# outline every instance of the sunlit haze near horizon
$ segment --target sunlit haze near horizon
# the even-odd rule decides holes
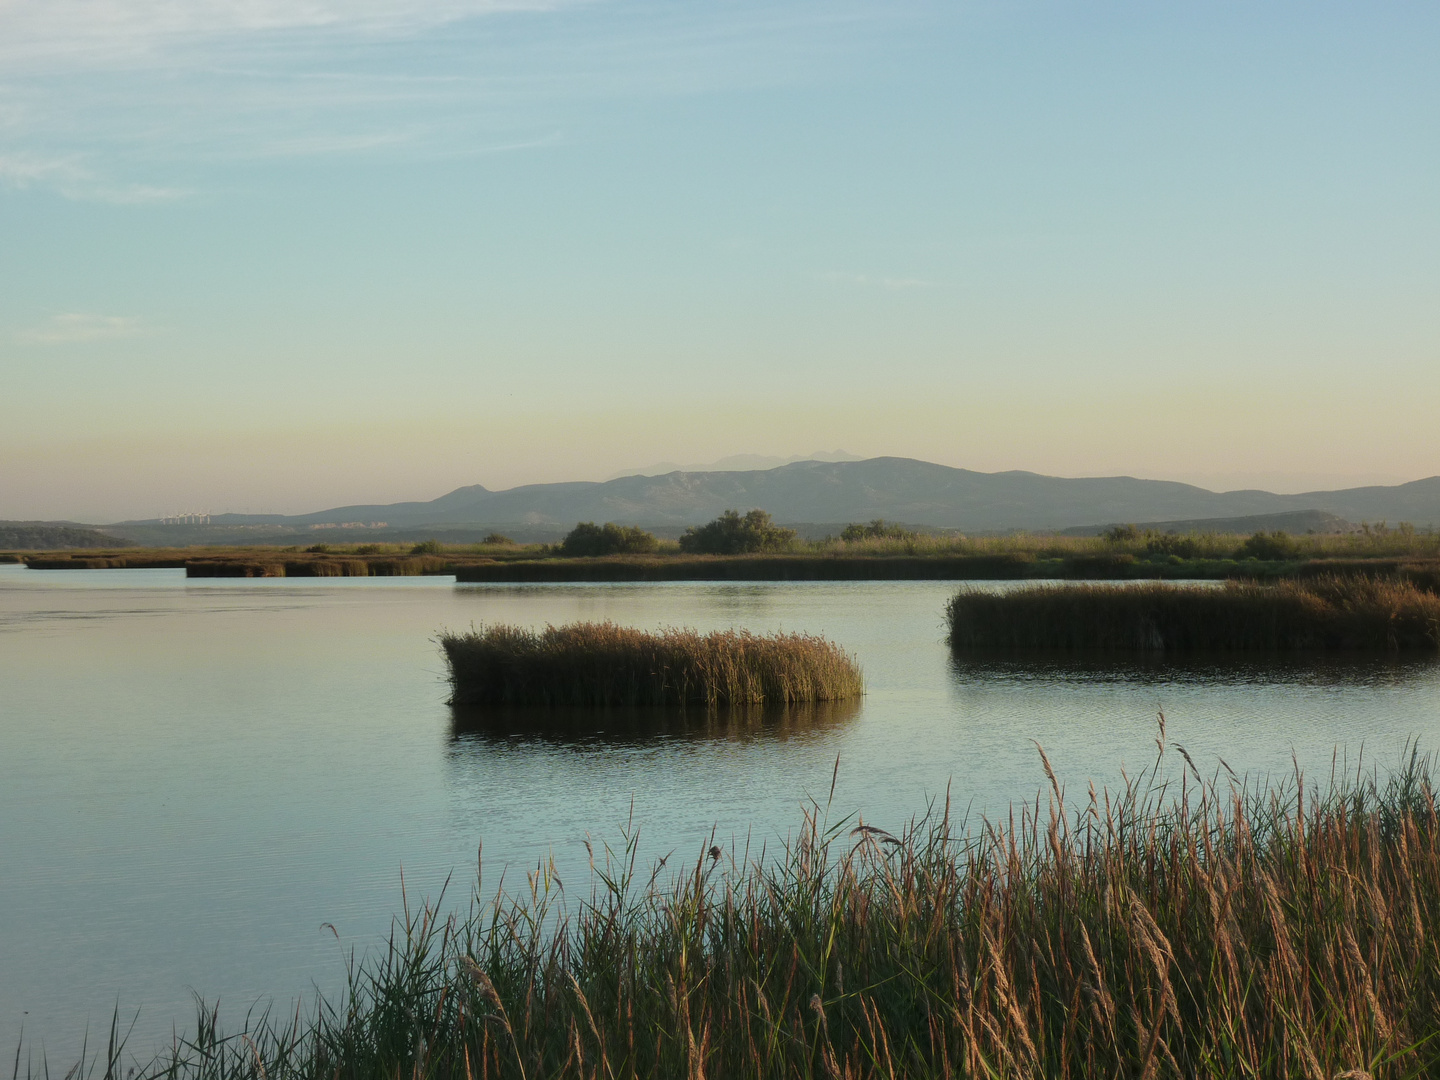
[[[1136,476],[1285,491],[1400,482],[1440,473],[1435,404],[1440,398],[1439,7],[1415,3],[953,3],[786,0],[716,4],[545,0],[0,0],[0,519],[122,520],[197,510],[263,513],[436,497],[458,486],[601,479],[658,463],[826,451],[914,457],[977,470]]]

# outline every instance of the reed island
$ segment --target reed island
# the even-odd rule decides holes
[[[1004,592],[965,588],[946,605],[950,644],[957,650],[1055,650],[1170,653],[1248,651],[1350,650],[1384,652],[1440,650],[1440,596],[1410,581],[1351,575],[1273,582],[1231,581],[1218,585],[1175,585],[1163,583],[1030,585]]]
[[[739,629],[704,634],[679,628],[652,633],[606,623],[577,623],[536,631],[505,625],[484,627],[464,633],[443,633],[439,640],[448,663],[453,705],[536,706],[604,706],[793,704],[845,700],[863,694],[863,676],[855,659],[829,640],[809,634],[758,634]]]

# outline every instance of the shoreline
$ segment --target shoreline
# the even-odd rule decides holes
[[[728,555],[660,554],[568,557],[517,551],[488,554],[457,552],[398,553],[302,552],[260,547],[213,552],[191,549],[135,549],[0,553],[0,561],[39,570],[184,569],[188,578],[405,576],[454,575],[459,583],[727,581],[968,580],[1242,580],[1273,581],[1339,575],[1405,580],[1427,591],[1440,591],[1440,557],[1390,556],[1276,560],[1172,557],[1162,560],[1139,558],[1127,553],[1098,552],[1049,557],[1025,551],[976,554],[811,553],[799,552]]]

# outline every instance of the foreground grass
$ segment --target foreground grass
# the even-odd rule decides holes
[[[597,886],[588,900],[571,904],[548,867],[538,868],[522,897],[473,902],[468,914],[442,918],[431,905],[404,914],[384,951],[350,968],[347,993],[287,1018],[251,1015],[242,1031],[225,1034],[202,1004],[197,1029],[135,1075],[179,1080],[332,1080],[533,1078],[1148,1077],[1429,1077],[1440,1071],[1440,837],[1430,760],[1414,757],[1393,777],[1332,778],[1327,789],[1204,782],[1192,764],[1179,781],[1155,782],[1166,771],[1162,721],[1159,759],[1120,793],[1094,792],[1072,808],[1046,763],[1051,792],[997,822],[952,823],[948,803],[896,836],[852,820],[830,826],[818,805],[780,856],[752,860],[712,847],[672,880],[637,872],[635,838],[593,860]],[[123,1052],[113,1044],[80,1075],[120,1075]]]
[[[1336,649],[1383,651],[1440,649],[1440,596],[1407,582],[1354,576],[1271,583],[1228,582],[1221,587],[1179,587],[1165,584],[1032,586],[1003,593],[967,589],[954,596],[946,610],[952,648],[961,649],[1044,649],[1177,652]]]
[[[608,623],[577,623],[536,632],[500,624],[465,633],[443,633],[439,640],[449,666],[453,704],[588,706],[785,704],[848,699],[863,694],[863,678],[852,657],[824,638],[803,634],[762,635],[740,630],[702,634],[686,629],[649,633]]]

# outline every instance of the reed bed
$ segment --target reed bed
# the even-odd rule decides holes
[[[863,677],[854,659],[834,644],[818,636],[803,634],[755,634],[741,629],[704,634],[677,628],[651,633],[607,623],[573,623],[536,632],[503,624],[439,636],[448,663],[454,705],[537,706],[606,706],[787,704],[848,699],[863,694]]]
[[[1409,558],[1434,559],[1440,556],[1440,530],[1421,530],[1405,525],[1391,529],[1382,524],[1347,533],[1313,534],[1259,534],[1272,544],[1257,545],[1253,534],[1196,532],[1186,533],[1161,533],[1144,530],[1118,530],[1118,534],[1083,537],[1023,532],[979,536],[948,532],[924,533],[906,536],[868,536],[850,540],[835,537],[800,545],[804,548],[852,554],[888,555],[1006,555],[1027,554],[1038,559],[1062,559],[1113,552],[1157,561],[1172,554],[1188,560],[1244,560],[1249,556],[1284,558],[1292,561],[1339,558]],[[1279,550],[1261,555],[1266,545]]]
[[[1440,595],[1420,589],[1411,581],[1338,576],[1264,584],[1232,581],[1218,587],[1175,586],[1166,584],[1108,585],[1036,585],[998,594],[969,588],[960,592],[946,605],[950,644],[956,649],[1026,649],[1181,652],[1341,649],[1374,651],[1435,650],[1440,647]]]
[[[1412,1078],[1440,1072],[1440,837],[1430,760],[1413,754],[1396,774],[1334,777],[1323,791],[1295,779],[1272,787],[1202,778],[1186,754],[1178,779],[1168,766],[1162,728],[1160,757],[1120,792],[1091,792],[1072,807],[1046,761],[1050,791],[996,821],[953,822],[948,802],[895,834],[855,821],[827,823],[828,808],[813,805],[796,839],[768,858],[709,847],[672,879],[637,869],[637,837],[593,855],[594,886],[587,900],[569,901],[550,865],[538,866],[519,897],[477,890],[468,912],[443,918],[438,904],[405,909],[385,949],[350,968],[346,995],[285,1017],[254,1015],[229,1035],[202,1003],[196,1030],[134,1073],[141,1080],[270,1080],[712,1078],[1140,1078]],[[81,1075],[119,1076],[128,1062],[112,1041]]]
[[[1274,550],[1262,559],[1244,553],[1255,538],[1206,534],[1185,536],[1138,533],[1132,538],[1068,537],[1018,534],[980,538],[951,535],[868,536],[857,540],[794,541],[782,552],[721,556],[683,554],[674,541],[658,540],[654,553],[572,558],[558,545],[535,544],[419,545],[431,553],[414,554],[415,545],[378,544],[224,547],[98,549],[14,555],[35,569],[184,568],[190,577],[347,576],[454,573],[465,582],[652,580],[768,580],[1195,579],[1316,577],[1336,573],[1409,580],[1433,592],[1440,592],[1440,561],[1435,534],[1395,530],[1345,537],[1299,536],[1278,544],[1273,533],[1261,536]]]

